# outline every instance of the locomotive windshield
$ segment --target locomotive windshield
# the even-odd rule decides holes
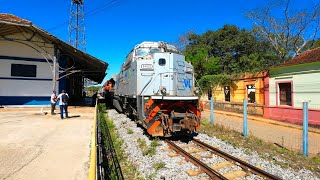
[[[160,52],[162,51],[158,48],[151,48],[153,49],[145,48],[140,48],[136,49],[136,54],[134,55],[139,56],[144,56],[151,55],[158,52]]]

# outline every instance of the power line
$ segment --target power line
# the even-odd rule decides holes
[[[126,0],[112,0],[95,8],[91,10],[86,13],[85,14],[86,17],[95,15],[102,12],[117,6],[123,4],[127,3],[126,2]],[[63,26],[68,24],[69,22],[70,21],[66,21],[62,23],[52,27],[47,30],[47,31],[51,31],[59,28]]]
[[[103,9],[106,8],[109,6],[109,8],[114,7],[115,6],[112,6],[119,2],[124,1],[122,0],[113,0],[107,3],[97,7],[93,9],[86,13],[87,16],[91,16],[98,13],[103,11],[107,9]]]

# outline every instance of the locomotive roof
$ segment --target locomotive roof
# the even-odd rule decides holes
[[[174,46],[161,41],[155,42],[149,41],[145,41],[141,43],[137,45],[136,45],[134,49],[141,48],[157,48],[165,45],[168,50],[169,48],[169,50],[178,52],[178,49]]]

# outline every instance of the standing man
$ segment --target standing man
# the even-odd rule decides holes
[[[53,92],[50,99],[51,103],[51,115],[52,115],[56,114],[54,112],[56,104],[56,97],[57,99],[56,95],[56,91],[53,91]]]
[[[69,97],[67,93],[66,94],[65,90],[62,90],[62,93],[59,94],[57,98],[59,100],[60,112],[60,116],[62,120],[63,118],[63,110],[65,111],[66,117],[67,119],[68,117],[68,103]]]

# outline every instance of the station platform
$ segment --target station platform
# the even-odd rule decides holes
[[[69,107],[69,119],[60,120],[60,114],[50,115],[50,108],[0,108],[0,179],[88,179],[90,156],[91,133],[94,120],[94,107]],[[60,111],[56,110],[57,114]]]

